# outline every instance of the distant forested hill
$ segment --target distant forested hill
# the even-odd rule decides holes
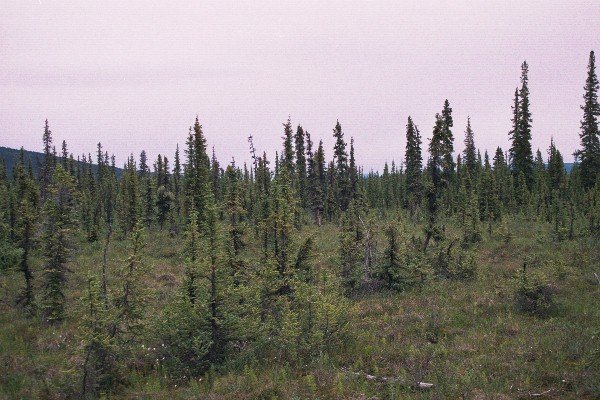
[[[0,156],[4,161],[6,169],[9,176],[12,176],[12,173],[14,166],[18,161],[20,150],[0,146]],[[41,167],[43,159],[43,153],[24,150],[25,160],[26,165],[30,164],[32,167],[35,175],[37,176]]]
[[[0,158],[4,159],[7,171],[9,176],[12,176],[12,171],[15,164],[17,162],[20,150],[6,147],[0,146]],[[25,160],[26,164],[31,163],[35,175],[37,176],[43,160],[43,153],[25,150]],[[573,163],[565,163],[565,170],[570,173],[574,165]],[[115,170],[118,178],[122,171],[119,167]],[[94,164],[92,168],[94,173],[98,167]]]
[[[565,167],[565,169],[569,174],[573,168],[574,164],[575,163],[565,163],[564,165]]]
[[[6,147],[0,146],[0,159],[3,159],[5,164],[7,173],[11,178],[14,165],[17,163],[19,156],[20,150]],[[35,176],[38,176],[43,160],[44,154],[40,152],[36,152],[27,150],[24,150],[25,160],[25,165],[31,165]],[[122,171],[120,168],[116,168],[116,174],[118,178]],[[95,173],[97,170],[97,165],[93,163],[92,169]]]

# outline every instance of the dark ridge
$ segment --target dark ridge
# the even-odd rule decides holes
[[[16,149],[0,146],[0,159],[4,159],[5,166],[8,176],[12,178],[13,169],[19,159],[20,149]],[[34,175],[38,177],[41,166],[43,162],[44,154],[39,152],[24,150],[25,166],[31,165]],[[92,172],[97,173],[98,168],[97,164],[92,164]],[[117,167],[116,172],[117,177],[121,177],[122,169]],[[75,163],[80,165],[84,164],[83,162],[75,160]]]

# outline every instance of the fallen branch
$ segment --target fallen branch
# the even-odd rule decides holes
[[[433,383],[422,382],[410,383],[402,383],[399,378],[395,377],[391,377],[379,376],[372,375],[362,372],[354,372],[349,370],[345,368],[340,369],[345,373],[357,376],[361,376],[369,380],[387,383],[399,383],[404,386],[421,389],[429,389],[433,387]]]
[[[554,389],[552,388],[540,393],[530,393],[529,395],[532,397],[536,397],[543,396],[553,391]]]
[[[551,388],[547,390],[539,393],[534,393],[528,392],[523,394],[525,395],[525,394],[531,397],[539,397],[544,396],[548,394],[553,391],[554,391],[554,388]],[[524,392],[524,390],[522,389],[517,389],[518,392]],[[512,389],[512,386],[511,387]]]

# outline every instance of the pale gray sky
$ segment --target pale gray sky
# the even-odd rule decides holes
[[[447,97],[454,111],[456,146],[461,151],[467,117],[471,116],[477,147],[493,151],[497,145],[508,148],[512,95],[519,82],[521,61],[529,61],[534,149],[546,150],[552,136],[568,161],[577,147],[582,98],[589,50],[600,50],[600,1],[495,1],[212,1],[102,1],[2,0],[0,16],[0,145],[40,150],[44,118],[49,119],[57,146],[65,138],[74,153],[93,152],[98,140],[122,162],[128,153],[146,149],[151,157],[163,152],[171,159],[177,142],[183,147],[189,127],[198,113],[210,146],[214,145],[221,162],[248,160],[247,136],[253,133],[257,147],[272,154],[281,147],[282,124],[290,114],[294,125],[301,123],[316,140],[323,138],[330,156],[332,130],[338,117],[348,138],[355,137],[358,162],[368,168],[380,169],[385,161],[404,159],[406,118],[411,114],[425,137],[430,137],[435,115]]]

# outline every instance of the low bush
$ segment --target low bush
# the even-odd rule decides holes
[[[554,289],[541,274],[527,274],[527,263],[525,261],[517,279],[517,286],[515,290],[515,303],[518,311],[524,313],[541,317],[549,315],[554,305]]]

